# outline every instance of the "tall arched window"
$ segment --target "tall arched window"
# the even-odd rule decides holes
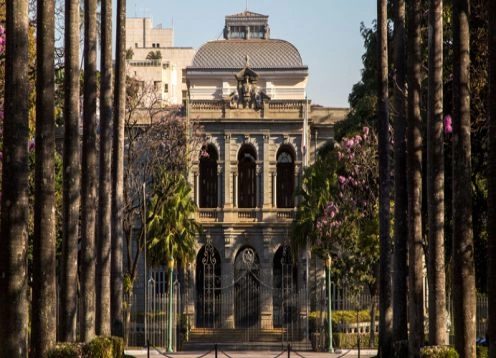
[[[256,154],[254,148],[248,145],[241,148],[238,155],[238,207],[243,208],[254,208],[256,205]]]
[[[217,167],[218,155],[217,151],[213,145],[209,144],[208,146],[202,148],[200,155],[200,184],[199,191],[200,195],[199,208],[214,208],[218,207],[218,188]]]
[[[280,148],[277,155],[277,182],[276,186],[277,200],[277,208],[290,208],[294,207],[294,178],[295,174],[294,157],[292,149],[285,146]]]

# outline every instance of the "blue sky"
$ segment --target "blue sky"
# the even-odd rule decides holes
[[[370,27],[376,16],[376,1],[364,0],[248,0],[248,10],[269,16],[269,22],[271,29],[271,38],[275,38],[287,40],[297,47],[305,64],[309,67],[308,97],[315,104],[338,107],[347,107],[349,94],[353,85],[360,80],[362,66],[361,57],[364,53],[363,40],[360,34],[360,22]],[[175,35],[175,45],[198,48],[207,41],[221,38],[225,16],[245,11],[247,0],[127,0],[127,16],[132,17],[151,17],[155,26],[160,24],[164,27],[174,27]]]

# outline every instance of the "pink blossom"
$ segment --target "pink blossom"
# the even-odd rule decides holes
[[[365,138],[369,135],[369,128],[365,126],[364,128],[363,126],[362,132],[363,130],[363,134]]]
[[[447,134],[451,134],[453,130],[452,125],[452,119],[450,115],[448,114],[444,116],[444,133]]]
[[[338,178],[339,183],[342,185],[344,185],[345,184],[347,180],[346,177],[340,175]]]

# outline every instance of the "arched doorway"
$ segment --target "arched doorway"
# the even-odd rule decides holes
[[[260,318],[260,268],[258,255],[254,249],[250,247],[245,247],[240,250],[236,257],[234,267],[234,286],[235,300],[234,304],[235,316],[235,328],[251,328],[259,326]]]
[[[208,243],[202,247],[197,256],[196,263],[196,327],[221,327],[221,259],[219,253],[211,243]]]

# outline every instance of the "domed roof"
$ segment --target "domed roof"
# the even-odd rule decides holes
[[[242,68],[248,63],[251,68],[258,69],[308,69],[303,64],[299,51],[290,43],[284,40],[270,39],[265,39],[235,40],[232,39],[228,40],[221,40],[206,42],[197,52],[189,69],[237,69]]]

